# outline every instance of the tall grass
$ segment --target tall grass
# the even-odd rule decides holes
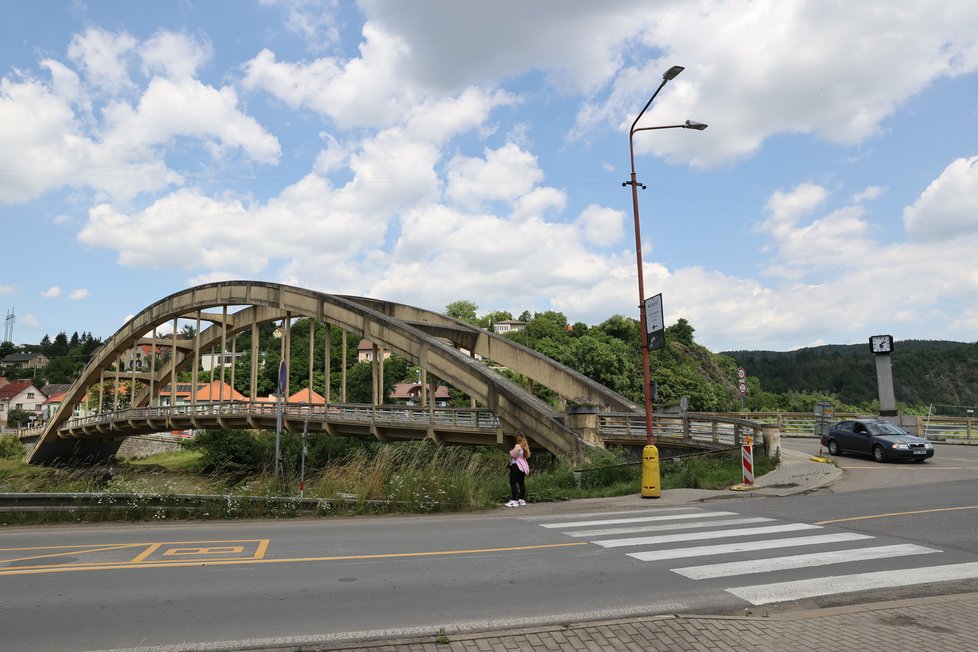
[[[14,460],[0,459],[0,492],[76,492],[132,495],[130,508],[117,512],[121,518],[179,518],[292,517],[301,513],[299,502],[248,499],[252,497],[299,497],[298,457],[284,456],[284,473],[276,476],[269,465],[267,441],[255,447],[252,463],[259,469],[246,472],[245,454],[253,448],[239,438],[233,440],[234,464],[225,464],[221,454],[200,449],[151,456],[143,459],[81,469],[30,466]],[[504,451],[487,447],[439,447],[427,441],[380,444],[376,442],[347,441],[321,446],[315,459],[307,459],[304,498],[320,500],[321,513],[434,512],[476,510],[503,503],[509,498],[508,456]],[[530,503],[633,494],[641,487],[641,465],[630,461],[624,450],[597,450],[575,468],[541,450],[530,459],[532,472],[527,482]],[[698,456],[660,463],[662,489],[685,487],[717,489],[741,482],[739,453]],[[221,501],[202,502],[194,511],[178,506],[158,508],[176,494],[226,496]],[[775,468],[777,460],[755,459],[757,476]]]

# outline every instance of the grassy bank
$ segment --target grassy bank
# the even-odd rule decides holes
[[[195,449],[87,468],[60,468],[29,466],[15,459],[0,459],[0,493],[96,493],[131,496],[129,505],[116,503],[111,513],[91,512],[61,513],[28,512],[0,514],[0,523],[121,519],[126,520],[189,518],[280,518],[300,515],[300,505],[289,501],[248,501],[252,497],[299,497],[299,461],[291,442],[283,442],[284,473],[281,479],[273,473],[266,444],[252,449],[250,439],[214,435]],[[415,513],[478,510],[498,505],[509,498],[507,453],[488,447],[437,447],[428,442],[385,444],[355,440],[334,440],[321,445],[330,447],[307,457],[304,497],[322,501],[317,510],[319,514],[340,513],[349,514],[403,512]],[[576,469],[541,450],[531,457],[532,472],[527,483],[531,503],[634,494],[641,489],[641,466],[630,462],[622,450],[597,450]],[[741,481],[740,451],[661,461],[661,488],[687,488],[722,489]],[[189,494],[224,497],[220,500],[204,499],[194,510],[167,505],[163,497]],[[775,468],[776,461],[756,458],[757,476]]]

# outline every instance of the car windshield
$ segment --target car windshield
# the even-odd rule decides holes
[[[907,433],[897,426],[886,422],[879,422],[875,423],[865,424],[871,433],[879,435],[906,435]]]

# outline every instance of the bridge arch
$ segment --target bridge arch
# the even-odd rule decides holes
[[[502,363],[568,398],[584,397],[610,408],[635,410],[634,404],[581,375],[512,341],[433,312],[400,304],[364,298],[329,294],[282,284],[254,281],[230,281],[201,285],[172,294],[143,309],[118,330],[95,353],[67,393],[59,409],[49,418],[27,460],[38,464],[77,457],[103,458],[115,453],[128,433],[125,427],[78,435],[67,428],[75,409],[94,386],[103,387],[106,373],[118,380],[132,378],[146,384],[138,394],[133,390],[132,406],[147,405],[151,401],[154,383],[174,382],[179,369],[198,364],[200,352],[219,345],[224,352],[228,338],[268,322],[306,317],[357,334],[446,380],[500,417],[501,424],[497,444],[504,444],[503,431],[521,429],[531,434],[538,444],[560,456],[576,457],[587,444],[562,423],[559,412],[469,355],[445,343],[445,339],[464,349]],[[170,359],[158,369],[147,372],[122,373],[117,362],[132,349],[164,325],[183,319],[197,322],[193,343],[178,342],[175,331],[171,342],[162,344],[173,347]]]

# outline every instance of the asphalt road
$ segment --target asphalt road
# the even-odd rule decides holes
[[[0,532],[0,628],[3,650],[238,649],[247,646],[300,645],[375,637],[384,633],[431,634],[441,629],[504,627],[653,613],[742,613],[746,609],[781,609],[938,592],[978,590],[977,500],[973,490],[978,474],[978,449],[942,446],[928,463],[883,465],[856,458],[839,458],[847,475],[834,486],[811,494],[780,499],[743,497],[675,509],[651,506],[626,513],[527,515],[515,509],[468,515],[236,522],[9,528]],[[828,537],[824,544],[804,549],[814,561],[759,574],[737,576],[769,558],[796,559],[785,546],[806,536]],[[921,567],[967,572],[938,583],[903,579],[902,571]],[[757,528],[743,550],[717,549],[740,528]],[[853,548],[887,551],[884,556],[846,564]],[[788,447],[816,452],[817,445],[788,439]],[[815,597],[796,597],[799,586]],[[837,575],[826,588],[818,582]]]

